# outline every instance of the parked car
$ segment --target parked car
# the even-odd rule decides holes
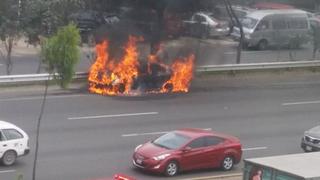
[[[242,21],[242,23],[244,34],[244,44],[249,47],[256,47],[257,49],[264,50],[271,46],[284,47],[290,47],[294,46],[296,48],[303,44],[308,42],[310,38],[309,34],[310,30],[310,24],[307,12],[302,10],[294,9],[284,9],[282,10],[258,10],[248,14]],[[241,39],[240,38],[240,31],[238,27],[235,27],[231,35],[237,40]]]
[[[318,151],[320,150],[320,126],[316,126],[304,132],[304,134],[301,141],[301,147],[305,152]]]
[[[295,9],[295,7],[291,5],[287,4],[280,3],[270,2],[259,2],[257,3],[252,5],[252,8],[261,10],[264,9]]]
[[[320,19],[320,12],[315,12],[313,13],[309,12],[311,16],[315,17],[316,18]]]
[[[310,26],[313,27],[320,27],[320,17],[317,13],[307,12],[308,19],[310,23]]]
[[[318,18],[317,18],[311,17],[313,18],[309,18],[310,25],[311,27],[315,27],[319,28],[320,26],[320,19]]]
[[[82,12],[75,13],[70,16],[69,19],[75,23],[78,27],[80,32],[90,31],[98,26],[103,23],[103,18],[98,12],[94,11],[80,11]]]
[[[159,19],[155,11],[150,9],[142,8],[140,9],[129,9],[126,11],[122,13],[120,18],[123,25],[128,31],[133,31],[133,33],[138,34],[145,36],[153,36],[156,30],[158,30],[158,23]]]
[[[197,169],[210,168],[216,168],[220,167],[224,170],[231,170],[235,164],[240,162],[242,154],[241,144],[238,138],[213,131],[191,128],[187,129],[182,129],[173,131],[159,137],[159,138],[137,146],[134,151],[133,156],[133,165],[138,168],[147,171],[158,173],[162,173],[168,176],[173,176],[178,174],[179,172]]]
[[[176,38],[180,37],[183,33],[184,32],[183,25],[182,17],[181,13],[167,12],[164,15],[164,32],[166,36],[167,37],[172,38]]]
[[[96,11],[81,11],[73,14],[69,17],[70,21],[74,22],[78,28],[83,42],[88,43],[86,42],[94,41],[95,39],[96,33],[99,28],[103,27],[105,32],[108,27],[112,26],[120,21],[120,18],[114,13],[100,13]]]
[[[212,13],[204,13],[200,12],[193,15],[192,15],[191,19],[183,21],[184,28],[186,32],[187,35],[203,38],[214,37],[218,37],[225,36],[229,34],[230,29],[228,21],[220,21],[215,18],[214,18]]]
[[[237,26],[236,21],[236,19],[232,16],[231,18],[225,6],[219,5],[215,7],[213,11],[214,17],[221,21],[225,21],[229,22],[230,33],[232,33],[233,27],[236,26]],[[235,14],[240,22],[246,17],[249,13],[254,11],[254,9],[244,6],[239,6],[231,5],[232,9]]]
[[[27,134],[21,129],[15,125],[8,122],[2,121],[0,121],[0,155],[1,161],[3,165],[8,166],[13,165],[15,162],[17,157],[21,156],[26,155],[30,152],[29,145],[29,138]]]

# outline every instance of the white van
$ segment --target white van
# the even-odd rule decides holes
[[[8,122],[2,121],[0,121],[0,157],[2,164],[8,166],[14,164],[18,156],[22,156],[28,154],[30,150],[28,144],[29,138],[28,136],[23,130],[16,126]]]
[[[307,12],[302,10],[294,9],[283,9],[281,10],[257,10],[250,13],[242,20],[242,24],[244,33],[244,44],[248,47],[256,47],[261,50],[263,50],[270,46],[284,47],[283,46],[296,48],[305,43],[310,39],[310,25]],[[231,35],[236,39],[240,39],[240,31],[238,27],[235,27]]]

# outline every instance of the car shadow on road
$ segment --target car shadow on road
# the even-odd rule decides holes
[[[123,95],[109,96],[112,98],[116,100],[134,101],[138,101],[155,100],[166,100],[178,98],[184,97],[190,95],[186,93],[141,93],[143,94],[129,95]]]
[[[205,176],[219,176],[228,174],[232,173],[236,173],[239,172],[239,168],[241,170],[240,168],[236,167],[234,167],[234,169],[230,171],[222,171],[221,168],[210,168],[206,169],[196,170],[181,172],[176,176],[175,177],[179,179],[184,178],[198,177]],[[147,176],[151,178],[167,178],[165,175],[144,171],[140,169],[134,167],[132,168],[135,173],[138,173]]]

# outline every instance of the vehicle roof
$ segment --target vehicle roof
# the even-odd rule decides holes
[[[311,178],[320,177],[319,165],[320,163],[320,152],[315,152],[311,153],[307,153],[293,154],[276,156],[257,158],[247,159],[243,160],[246,162],[250,162],[255,164],[264,166],[282,171],[296,176],[302,177],[306,179]]]
[[[215,21],[216,21],[218,20],[214,17],[214,13],[210,12],[198,12],[193,15],[198,15],[205,16]]]
[[[206,136],[212,136],[212,135],[224,138],[232,139],[236,138],[230,135],[223,134],[218,132],[206,129],[192,128],[183,128],[185,129],[181,129],[174,131],[176,132],[180,134],[181,134],[185,135],[194,139],[199,137]]]
[[[7,128],[16,128],[18,127],[13,124],[5,121],[1,121],[0,119],[0,129]]]
[[[202,11],[200,12],[194,13],[194,15],[199,15],[210,16],[214,14],[212,12],[208,12]]]
[[[250,10],[255,10],[255,9],[248,6],[233,5],[231,6],[233,10],[241,10],[248,11],[246,10],[252,11]],[[226,9],[226,6],[224,5],[218,5],[215,7],[220,8]]]
[[[282,10],[276,9],[270,9],[268,10],[258,10],[251,12],[247,15],[247,17],[251,17],[257,19],[261,19],[266,16],[271,15],[280,14],[288,14],[293,15],[291,14],[307,16],[307,12],[302,10],[296,9],[280,9]]]
[[[255,8],[260,9],[294,9],[295,7],[291,5],[287,4],[280,3],[270,2],[258,2],[252,6]]]
[[[316,134],[320,133],[320,126],[317,126],[313,127],[306,132],[316,133],[318,133]]]

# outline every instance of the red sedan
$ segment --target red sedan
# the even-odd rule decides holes
[[[182,171],[207,168],[215,168],[220,167],[224,170],[230,170],[236,164],[240,162],[242,154],[242,148],[239,139],[235,137],[207,130],[190,128],[191,129],[182,129],[167,133],[152,141],[137,146],[133,155],[133,165],[138,168],[148,171],[158,173],[163,173],[168,176],[173,176]]]

